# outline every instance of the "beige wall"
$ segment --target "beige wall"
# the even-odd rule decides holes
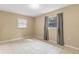
[[[24,16],[20,15],[7,12],[0,11],[0,41],[3,40],[7,40],[17,38],[26,36],[27,37],[34,35],[33,34],[33,18],[32,17]],[[17,28],[16,24],[17,25],[16,19],[17,21],[18,18],[25,19],[27,20],[28,24],[27,25],[28,27],[24,29],[21,29]]]
[[[65,13],[64,14],[63,17],[64,15],[64,40],[66,45],[74,46],[75,47],[79,48],[79,5],[71,5],[71,6],[60,9],[52,12],[41,15],[36,17],[35,20],[35,37],[42,39],[43,39],[44,31],[44,22],[45,16],[53,16],[61,12]],[[49,41],[54,42],[55,41],[56,43],[57,38],[56,40],[57,34],[57,33],[55,29],[50,29],[49,32],[50,37],[49,35]]]
[[[77,47],[79,48],[79,5],[73,5],[73,6],[68,8],[64,10],[64,32],[65,44],[72,46]]]

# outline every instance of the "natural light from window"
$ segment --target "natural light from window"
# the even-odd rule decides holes
[[[27,28],[27,20],[25,19],[18,19],[17,22],[17,27],[20,28]]]

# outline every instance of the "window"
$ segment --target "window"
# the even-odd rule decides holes
[[[27,20],[23,19],[18,19],[17,22],[17,27],[20,28],[27,28]]]
[[[54,17],[50,16],[48,18],[48,26],[49,28],[53,28],[57,27],[57,17],[55,15]]]

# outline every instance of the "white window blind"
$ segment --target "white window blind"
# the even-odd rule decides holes
[[[17,27],[20,28],[27,28],[27,20],[25,19],[18,19],[17,22]]]

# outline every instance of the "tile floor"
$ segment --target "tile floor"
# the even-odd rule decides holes
[[[53,45],[47,43],[36,39],[23,39],[19,40],[11,42],[4,43],[0,43],[0,54],[66,54],[77,53],[78,55],[79,51],[76,51],[76,50],[65,47],[62,46],[61,48],[61,46]]]

